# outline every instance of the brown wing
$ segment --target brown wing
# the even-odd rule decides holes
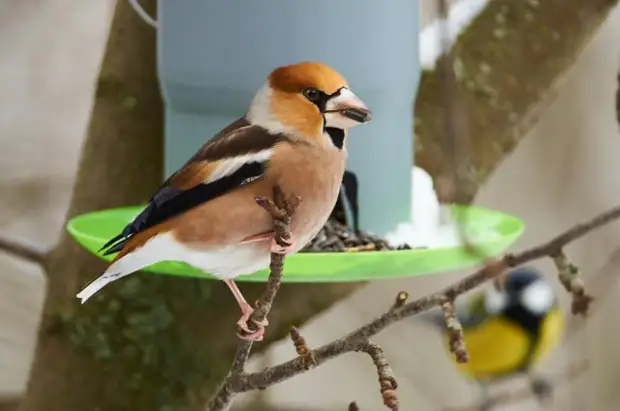
[[[232,124],[202,146],[198,151],[184,166],[167,179],[149,201],[145,209],[116,236],[107,242],[100,250],[105,250],[104,255],[111,254],[122,250],[131,238],[140,237],[139,243],[146,241],[156,230],[151,229],[188,210],[242,186],[263,175],[267,163],[276,144],[289,139],[284,135],[270,133],[262,127],[250,125],[242,119]]]

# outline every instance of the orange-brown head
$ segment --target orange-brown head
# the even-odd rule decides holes
[[[275,132],[292,132],[316,139],[322,135],[327,127],[345,130],[356,125],[370,121],[372,113],[366,106],[348,87],[346,80],[336,71],[326,64],[315,62],[303,62],[277,68],[270,74],[266,83],[257,93],[248,114],[249,119],[252,123],[261,125]]]

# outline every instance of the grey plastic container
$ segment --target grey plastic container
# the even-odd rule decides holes
[[[325,62],[343,74],[356,94],[362,98],[373,111],[373,122],[352,129],[348,141],[349,154],[347,168],[355,173],[359,178],[360,227],[382,235],[391,230],[400,222],[410,219],[411,171],[413,164],[413,104],[419,80],[418,47],[418,2],[414,0],[315,0],[311,1],[293,0],[158,0],[158,70],[165,103],[165,168],[167,176],[186,161],[200,145],[223,127],[245,112],[254,93],[275,66],[310,60]]]

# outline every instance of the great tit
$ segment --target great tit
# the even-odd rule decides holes
[[[518,375],[525,375],[529,377],[532,389],[539,398],[548,397],[551,393],[551,387],[547,382],[531,375],[531,368],[547,354],[559,344],[564,330],[564,320],[554,292],[551,286],[537,270],[532,267],[520,267],[507,273],[503,286],[491,284],[483,291],[478,293],[465,304],[456,306],[456,315],[463,327],[464,339],[470,357],[467,363],[457,363],[453,354],[449,356],[461,373],[479,383],[483,390],[485,409],[489,409],[487,388],[489,383]],[[445,330],[443,313],[431,311],[420,318]],[[443,340],[448,342],[447,334]]]

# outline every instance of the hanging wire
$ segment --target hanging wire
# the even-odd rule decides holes
[[[140,17],[142,20],[152,27],[156,29],[158,28],[158,22],[149,15],[140,4],[138,0],[128,0],[129,3],[134,10]]]
[[[446,111],[445,128],[442,147],[446,155],[452,176],[451,180],[452,202],[459,204],[465,203],[466,193],[465,186],[467,179],[470,157],[469,124],[459,95],[458,84],[454,68],[454,60],[452,50],[449,11],[450,6],[447,0],[440,0],[436,2],[439,25],[438,29],[439,35],[439,50],[443,50],[443,54],[438,55],[437,69],[441,79],[441,88],[444,106]],[[461,240],[467,251],[476,257],[486,261],[489,256],[471,241],[467,233],[467,214],[458,213],[458,226]]]
[[[442,147],[447,154],[447,160],[450,164],[452,175],[452,184],[454,188],[452,201],[458,203],[463,201],[462,183],[464,179],[465,166],[469,153],[469,146],[467,129],[468,125],[464,116],[462,104],[458,97],[458,86],[453,67],[452,47],[456,40],[456,36],[452,38],[454,32],[458,33],[458,28],[451,26],[450,10],[451,6],[449,0],[434,0],[437,23],[436,36],[428,36],[437,40],[436,50],[439,50],[432,65],[437,70],[441,83],[444,107],[446,107],[445,130],[443,137]],[[416,389],[417,393],[436,409],[444,409],[444,398],[440,388],[434,384],[428,385],[428,377],[422,377],[415,371],[406,376],[412,381],[418,382],[418,386],[425,389]],[[459,216],[458,222],[459,234],[468,251],[479,257],[487,257],[483,253],[472,245],[468,238],[465,230],[466,216]],[[413,353],[412,357],[417,357],[417,353]]]

